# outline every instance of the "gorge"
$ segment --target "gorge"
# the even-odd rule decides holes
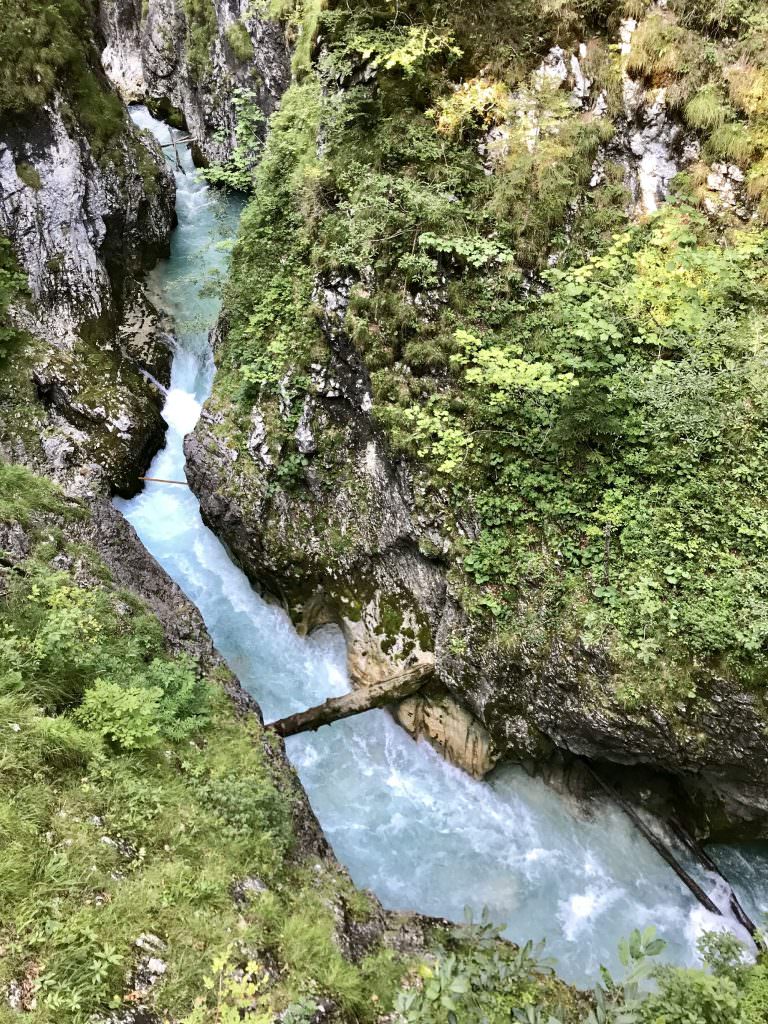
[[[463,907],[486,908],[514,942],[545,938],[565,980],[589,985],[603,964],[619,974],[618,943],[633,928],[655,924],[668,943],[664,957],[681,966],[698,963],[697,938],[724,921],[707,917],[621,813],[594,795],[571,758],[584,756],[614,771],[614,780],[651,815],[674,808],[704,840],[761,839],[764,835],[763,699],[731,669],[702,672],[682,697],[672,654],[667,665],[673,702],[653,704],[653,691],[626,695],[633,678],[647,680],[648,662],[612,662],[616,651],[554,629],[543,647],[498,637],[486,611],[507,593],[495,579],[477,606],[448,564],[469,564],[480,527],[466,518],[448,538],[445,481],[437,485],[399,445],[396,421],[376,418],[386,404],[378,358],[361,359],[387,300],[375,293],[385,269],[304,273],[303,257],[280,236],[292,197],[269,190],[295,184],[301,169],[301,215],[318,224],[310,164],[334,144],[332,120],[318,133],[316,86],[294,63],[293,94],[278,102],[288,84],[287,53],[276,23],[247,12],[242,22],[214,7],[219,32],[246,23],[264,85],[244,100],[247,78],[222,40],[212,42],[214,75],[230,74],[228,104],[203,105],[188,67],[178,79],[148,75],[144,47],[156,44],[168,11],[151,2],[148,12],[104,5],[105,66],[126,100],[153,99],[165,116],[187,115],[184,131],[171,130],[141,106],[130,107],[134,124],[155,136],[161,148],[136,135],[152,160],[156,186],[135,229],[142,238],[123,297],[88,255],[94,276],[78,284],[64,254],[55,291],[29,273],[38,311],[19,303],[15,323],[33,335],[57,338],[58,354],[30,374],[14,350],[15,371],[34,387],[38,424],[16,411],[2,423],[5,455],[52,473],[103,517],[101,556],[121,584],[152,600],[175,650],[190,651],[204,673],[212,663],[201,626],[170,583],[119,567],[119,547],[143,565],[105,499],[111,495],[148,550],[200,612],[214,646],[268,721],[345,691],[403,666],[434,661],[440,683],[417,705],[400,709],[399,719],[465,768],[451,766],[424,739],[412,740],[387,712],[377,711],[285,744],[323,831],[356,885],[373,891],[385,908],[461,920]],[[222,315],[216,323],[221,285],[244,199],[200,180],[185,139],[191,132],[197,158],[242,170],[244,101],[276,115],[253,200],[242,221]],[[683,132],[641,101],[628,142],[637,159],[634,202],[651,210],[686,159]],[[26,137],[7,135],[5,173],[23,183],[22,149],[45,187],[37,197],[4,184],[4,195],[23,194],[2,225],[14,240],[67,161],[65,129],[53,119],[50,138],[35,156]],[[768,901],[764,849],[754,842],[710,848],[755,918]],[[447,275],[457,275],[458,243],[429,232],[430,213],[418,229],[424,244],[449,255],[403,300],[433,325],[449,305]],[[113,299],[122,308],[121,353],[113,368],[110,341],[76,340],[84,320],[98,320]],[[361,44],[363,71],[332,67],[340,92],[365,106],[370,82],[385,76]],[[532,79],[590,92],[580,67],[552,48]],[[730,319],[729,289],[742,288],[745,306],[757,281],[740,270],[759,250],[746,248],[713,305]],[[410,428],[450,460],[434,391],[425,401],[437,419]],[[170,178],[160,154],[175,172],[177,218],[169,253],[144,280],[143,268],[163,249],[170,225]],[[468,266],[502,275],[507,244],[495,244]],[[593,168],[599,179],[624,144],[618,137],[601,141]],[[689,868],[725,908],[723,887],[690,862]],[[140,993],[140,1003],[162,998],[165,969]],[[364,1019],[338,996],[327,1011],[342,1020]],[[9,988],[13,1009],[34,1012],[15,978]],[[139,476],[182,481],[186,466],[192,489],[150,481],[137,493]],[[97,351],[103,353],[103,377],[83,388]],[[55,241],[55,212],[40,236],[66,253],[68,241]],[[253,117],[250,157],[261,150],[263,126]],[[338,197],[355,234],[359,206]],[[662,208],[652,245],[668,245]],[[702,233],[703,274],[717,261]],[[34,246],[16,247],[22,267],[36,260]],[[484,146],[503,152],[510,139],[489,134]],[[183,69],[190,43],[165,56]],[[318,325],[329,349],[304,343]],[[408,955],[436,955],[422,936]],[[291,213],[286,229],[303,245],[302,229]],[[315,835],[309,856],[332,859]],[[506,366],[508,354],[495,349],[486,365]],[[83,308],[83,297],[112,294],[97,307]],[[172,619],[178,610],[185,624],[174,639]],[[106,381],[111,389],[105,409],[97,403]],[[521,622],[531,625],[533,611],[520,604]],[[215,384],[210,328],[220,369]],[[667,163],[648,158],[661,145]],[[247,288],[264,289],[254,306]],[[607,567],[609,540],[598,540]],[[312,972],[301,958],[290,970]],[[257,894],[269,886],[246,878]],[[275,306],[266,320],[259,302]]]

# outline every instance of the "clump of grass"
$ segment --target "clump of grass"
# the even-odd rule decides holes
[[[633,34],[626,65],[628,71],[641,77],[660,79],[666,76],[678,75],[684,70],[685,56],[683,47],[684,33],[679,26],[664,15],[659,13],[651,16],[642,21]]]
[[[749,117],[763,117],[768,115],[768,69],[752,65],[742,61],[734,65],[729,69],[727,77],[730,95],[735,105]]]
[[[705,145],[705,154],[709,160],[719,160],[744,165],[750,161],[755,151],[755,143],[747,126],[738,122],[728,122],[715,129],[710,135]]]
[[[629,73],[645,80],[653,86],[664,86],[667,90],[667,100],[673,106],[680,107],[687,103],[701,86],[707,71],[707,48],[703,46],[701,37],[681,26],[668,13],[656,13],[642,20],[632,37],[630,51],[626,59],[626,68]]]
[[[699,130],[710,130],[723,125],[732,113],[720,89],[715,85],[709,84],[698,91],[686,105],[684,113],[686,121],[690,127]]]
[[[40,523],[46,513],[55,513],[61,517],[67,518],[78,514],[78,507],[66,499],[58,486],[46,478],[35,475],[23,466],[0,461],[0,522],[17,522],[26,526],[36,521]],[[80,509],[80,514],[86,514]]]

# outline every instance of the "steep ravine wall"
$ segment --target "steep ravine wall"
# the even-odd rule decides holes
[[[539,645],[521,643],[512,651],[497,641],[492,625],[467,615],[450,581],[450,566],[421,552],[424,524],[408,511],[407,475],[401,465],[395,469],[374,440],[358,447],[348,432],[346,449],[356,480],[355,489],[337,488],[317,475],[300,496],[255,489],[251,467],[241,471],[239,454],[219,438],[205,418],[186,442],[188,480],[200,499],[204,520],[224,541],[257,586],[287,609],[298,629],[309,631],[329,621],[339,624],[348,642],[350,672],[361,686],[423,661],[434,661],[438,685],[405,702],[396,714],[406,728],[427,738],[451,760],[480,777],[502,759],[542,768],[556,751],[616,767],[646,766],[675,777],[692,802],[682,810],[704,835],[763,836],[768,825],[765,718],[757,699],[730,680],[712,678],[706,694],[679,706],[677,715],[651,707],[629,711],[616,692],[614,671],[607,652],[567,637],[554,637],[544,659]],[[328,552],[328,538],[346,534],[350,538],[342,556]],[[317,410],[314,424],[319,433],[324,412]],[[322,570],[311,562],[322,551]]]
[[[5,119],[0,136],[0,233],[9,238],[16,258],[28,281],[28,295],[17,299],[11,316],[20,334],[3,359],[1,437],[6,454],[52,474],[75,491],[101,493],[116,489],[126,493],[162,441],[161,396],[143,373],[167,383],[171,357],[163,328],[143,289],[143,273],[166,249],[174,218],[174,185],[158,147],[135,129],[124,112],[116,121],[107,147],[95,148],[90,130],[79,118],[68,97],[57,93],[46,106],[22,117]]]
[[[344,324],[352,279],[316,279],[313,300],[327,346],[327,360],[311,363],[311,379],[293,439],[287,399],[253,404],[248,414],[217,393],[186,447],[189,480],[200,499],[203,516],[255,582],[288,610],[298,628],[308,631],[328,621],[339,624],[347,639],[351,677],[363,685],[420,662],[434,662],[438,685],[397,712],[407,728],[427,736],[454,761],[480,776],[501,759],[542,767],[554,754],[589,758],[620,774],[623,767],[645,766],[669,776],[690,798],[687,809],[701,835],[751,836],[768,834],[766,710],[761,699],[734,679],[702,672],[695,698],[632,706],[618,690],[618,669],[606,647],[554,630],[545,642],[522,633],[513,644],[503,638],[490,617],[465,612],[461,573],[450,561],[445,517],[459,516],[449,531],[473,539],[479,529],[469,516],[422,501],[420,478],[403,458],[390,456],[387,439],[371,415],[370,374]],[[699,141],[668,102],[663,88],[644,89],[624,72],[621,79],[622,101],[611,140],[599,150],[589,188],[600,185],[606,160],[622,166],[633,217],[653,212],[667,195],[673,177],[699,156]],[[537,72],[571,92],[571,104],[597,118],[605,115],[605,98],[593,90],[579,63],[586,46],[568,54],[556,46]],[[283,483],[275,473],[283,449],[295,447],[305,463],[299,482]],[[709,212],[730,204],[717,164],[707,178]],[[518,610],[521,623],[537,619],[536,593]],[[636,25],[625,20],[618,34],[626,58]],[[229,361],[226,318],[219,329],[220,363]],[[503,152],[505,138],[497,133],[492,144]]]
[[[236,148],[237,102],[241,98],[268,117],[274,110],[291,77],[288,48],[280,25],[258,15],[249,0],[217,0],[210,6],[198,5],[180,0],[100,0],[99,21],[105,44],[102,56],[103,68],[126,102],[145,101],[165,111],[180,111],[204,161],[225,162]]]

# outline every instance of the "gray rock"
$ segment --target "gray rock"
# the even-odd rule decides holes
[[[236,144],[236,98],[248,93],[266,117],[273,112],[290,80],[290,62],[287,44],[279,24],[259,15],[259,5],[246,0],[213,0],[215,23],[210,58],[202,68],[190,63],[184,0],[149,0],[145,8],[140,0],[99,0],[99,21],[106,45],[102,55],[102,64],[107,74],[126,101],[144,101],[169,105],[181,111],[204,159],[209,162],[224,162],[230,157]],[[244,60],[233,51],[227,35],[236,24],[245,28],[253,49],[253,58]]]
[[[159,153],[151,142],[136,132],[126,116],[124,134],[116,142],[122,157],[103,167],[94,156],[85,131],[62,113],[64,99],[57,96],[49,106],[29,117],[22,128],[9,123],[0,134],[0,232],[10,238],[28,280],[33,303],[15,312],[18,324],[60,347],[72,347],[80,326],[89,319],[118,319],[125,289],[124,278],[139,271],[149,258],[164,250],[173,221],[173,182]],[[152,195],[147,195],[135,148],[146,147],[148,160],[155,162],[163,186]],[[18,174],[23,165],[37,176],[39,188],[27,184]]]

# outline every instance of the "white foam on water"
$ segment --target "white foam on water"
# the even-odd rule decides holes
[[[429,745],[411,740],[385,711],[374,711],[310,735],[292,737],[286,744],[328,839],[359,885],[372,888],[387,908],[413,910],[461,920],[467,903],[478,913],[485,904],[514,940],[545,939],[565,978],[592,984],[601,963],[617,971],[616,943],[634,927],[657,924],[670,942],[668,956],[679,963],[694,963],[696,935],[714,923],[623,815],[609,806],[584,818],[576,806],[518,768],[499,768],[487,783],[478,782],[444,761]],[[200,610],[216,645],[244,686],[257,698],[268,721],[349,690],[344,643],[339,631],[328,627],[308,638],[299,637],[284,612],[261,599],[201,519],[196,497],[187,489],[151,483],[132,502],[116,501],[148,548]],[[171,428],[148,476],[184,479],[183,433],[193,427],[212,384],[213,368],[204,324],[215,321],[216,303],[197,288],[207,269],[223,269],[224,253],[215,244],[223,224],[233,231],[238,212],[196,180],[188,152],[181,156],[187,174],[177,174],[179,225],[172,238],[172,256],[153,273],[153,285],[163,308],[189,327],[177,337],[171,389],[164,414]],[[138,107],[133,118],[167,142],[169,130]]]
[[[175,388],[169,391],[162,412],[163,417],[168,425],[178,433],[182,438],[193,431],[199,419],[203,404],[197,400],[193,394]]]

